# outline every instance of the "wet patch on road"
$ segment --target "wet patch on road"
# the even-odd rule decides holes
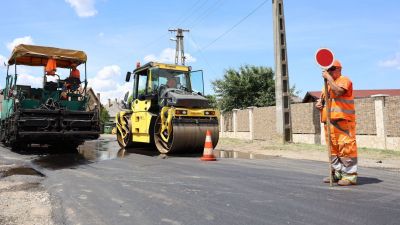
[[[257,154],[249,152],[245,152],[226,150],[214,150],[214,153],[215,157],[220,158],[225,158],[244,159],[270,159],[277,158],[277,156],[272,156],[260,154]]]
[[[185,157],[190,158],[199,158],[202,156],[202,152],[198,153],[192,153],[162,154],[153,146],[149,144],[134,148],[121,149],[117,141],[113,138],[101,138],[97,140],[87,141],[83,144],[73,151],[67,152],[61,152],[56,149],[41,147],[43,148],[42,152],[39,148],[34,149],[38,156],[37,158],[33,160],[33,163],[40,166],[40,167],[55,170],[68,168],[71,169],[75,169],[79,166],[107,160],[120,159],[134,155],[142,155],[152,157],[159,159],[164,159]],[[231,158],[254,159],[267,159],[272,157],[259,154],[220,150],[214,150],[214,153],[217,158]]]
[[[9,168],[5,170],[1,171],[0,172],[0,178],[2,178],[14,175],[25,175],[36,176],[45,177],[45,175],[38,171],[32,168],[28,167],[12,167],[14,168]]]

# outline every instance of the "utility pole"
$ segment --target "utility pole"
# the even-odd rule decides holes
[[[283,0],[272,0],[273,8],[273,22],[274,44],[275,68],[275,81],[276,103],[276,128],[278,134],[282,135],[282,142],[285,143],[292,142],[292,126],[291,122],[290,99],[290,94],[289,77],[288,70],[287,49],[286,42],[285,23],[283,5]]]
[[[172,39],[170,40],[176,41],[176,47],[175,60],[175,64],[178,64],[179,60],[179,52],[180,54],[181,60],[181,64],[184,65],[185,65],[184,47],[183,38],[184,38],[183,33],[184,32],[189,32],[189,30],[184,30],[186,29],[177,28],[179,29],[169,29],[170,32],[176,32],[176,39]]]

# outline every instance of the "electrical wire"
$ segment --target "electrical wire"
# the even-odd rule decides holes
[[[205,5],[206,5],[209,0],[205,0],[203,3],[196,8],[192,7],[194,8],[191,8],[195,10],[191,10],[189,14],[182,20],[182,22],[176,24],[179,26],[183,25],[187,21],[192,18],[195,13],[196,12],[200,12]]]
[[[193,35],[190,32],[189,34],[189,38],[193,43],[195,47],[200,54],[207,66],[211,69],[214,74],[217,74],[213,66],[212,66],[204,55],[202,51],[199,47],[197,43],[194,39]]]
[[[192,21],[192,25],[190,27],[189,25],[187,26],[191,28],[195,27],[205,21],[203,20],[213,13],[225,3],[223,0],[218,0],[217,2],[212,4],[211,7],[207,8],[204,13],[202,13],[198,16]]]
[[[235,24],[220,35],[215,39],[203,47],[202,46],[201,50],[205,50],[206,49],[212,45],[224,36],[230,32],[239,25],[252,15],[265,4],[268,0],[265,0],[249,13],[244,17],[241,19]]]

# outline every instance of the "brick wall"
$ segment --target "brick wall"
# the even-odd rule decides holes
[[[395,97],[355,99],[356,114],[357,120],[357,139],[363,140],[359,142],[364,147],[395,149],[400,149],[400,96]],[[271,141],[281,141],[282,137],[276,133],[276,115],[275,106],[256,108],[253,109],[253,133],[250,132],[249,109],[237,110],[236,114],[237,118],[237,133],[233,133],[233,112],[228,112],[224,113],[224,124],[226,136],[232,135],[236,138],[255,139]],[[319,110],[315,109],[315,103],[303,103],[301,104],[291,104],[292,119],[292,132],[299,142],[310,143],[321,143],[325,132],[321,132],[320,115]],[[388,138],[383,138],[385,133]],[[377,127],[380,129],[378,132]]]
[[[249,124],[249,114],[248,109],[244,109],[242,110],[238,110],[237,113],[237,131],[240,132],[246,132],[250,131]]]
[[[305,103],[303,104],[291,104],[291,109],[292,133],[303,134],[312,134],[319,133],[320,131],[320,119],[319,112],[315,107],[315,103]]]
[[[384,108],[385,124],[386,132],[387,136],[392,137],[400,137],[400,96],[397,96],[393,97],[385,97]]]
[[[273,140],[277,138],[276,129],[276,113],[274,105],[273,107],[254,108],[253,114],[254,118],[254,139],[271,140]]]
[[[233,130],[233,113],[231,112],[225,112],[223,113],[224,119],[224,131],[228,132],[232,132]]]
[[[376,129],[375,110],[375,106],[374,99],[372,98],[365,98],[363,99],[355,99],[356,119],[356,133],[359,135],[376,135]]]

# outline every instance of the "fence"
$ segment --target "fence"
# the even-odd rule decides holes
[[[388,97],[382,96],[370,97],[372,98],[355,99],[357,132],[357,143],[359,147],[364,147],[386,149],[400,150],[400,96]],[[246,109],[236,109],[231,112],[222,112],[220,124],[220,136],[227,137],[252,140],[258,140],[279,141],[281,136],[276,133],[276,117],[275,106],[270,107],[250,107]],[[325,144],[325,137],[322,123],[321,125],[319,111],[315,107],[315,103],[303,103],[301,104],[292,104],[291,107],[293,142],[298,143],[321,144]]]

